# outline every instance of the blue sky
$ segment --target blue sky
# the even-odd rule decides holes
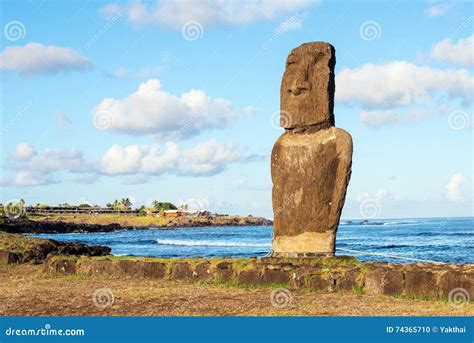
[[[0,50],[1,100],[1,202],[24,198],[28,204],[89,202],[103,204],[116,198],[131,197],[137,206],[159,199],[178,203],[187,202],[222,213],[263,215],[272,218],[269,157],[273,144],[283,130],[275,125],[279,107],[279,89],[286,58],[292,48],[309,41],[328,41],[336,47],[336,125],[350,132],[354,142],[353,170],[343,213],[344,218],[371,218],[473,215],[473,32],[474,14],[472,2],[430,2],[272,1],[231,2],[213,1],[149,1],[145,2],[53,1],[2,1],[2,38]]]

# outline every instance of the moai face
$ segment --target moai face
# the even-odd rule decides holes
[[[326,123],[334,126],[334,117],[333,113],[334,95],[335,88],[334,82],[335,51],[333,46],[327,43],[319,42],[306,43],[292,50],[287,58],[286,67],[282,80],[281,89],[281,105],[280,126],[286,129],[290,129]]]

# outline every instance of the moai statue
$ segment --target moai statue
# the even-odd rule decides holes
[[[272,195],[272,202],[274,214],[274,236],[272,244],[272,257],[287,257],[334,256],[336,234],[351,172],[352,154],[352,139],[349,133],[336,127],[333,113],[335,84],[334,80],[335,50],[333,46],[324,42],[312,42],[303,44],[291,51],[287,59],[281,86],[281,99],[280,126],[286,130],[274,144],[271,157]]]

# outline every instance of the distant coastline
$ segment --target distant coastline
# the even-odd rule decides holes
[[[78,233],[109,232],[125,230],[132,230],[154,228],[158,228],[167,229],[177,227],[189,227],[242,226],[266,226],[274,224],[271,220],[262,217],[248,216],[211,216],[207,217],[199,216],[194,217],[190,216],[176,217],[156,217],[140,216],[124,214],[102,215],[78,214],[54,214],[52,215],[38,215],[13,220],[6,218],[0,225],[0,231],[11,233],[36,234],[43,233]]]

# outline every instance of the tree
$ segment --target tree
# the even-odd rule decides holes
[[[153,206],[157,211],[166,210],[174,210],[178,208],[173,204],[169,202],[160,202],[156,200],[154,201],[153,202]]]
[[[132,203],[130,199],[128,198],[122,198],[120,202],[122,206],[123,206],[128,209],[130,209],[132,205]]]

